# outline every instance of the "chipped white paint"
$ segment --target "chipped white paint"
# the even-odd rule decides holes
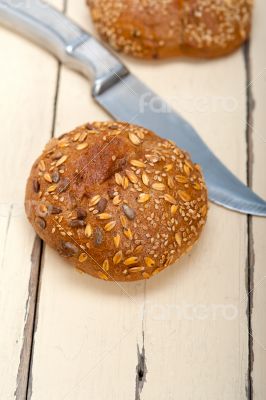
[[[202,238],[191,254],[150,281],[119,285],[100,281],[76,272],[49,248],[44,249],[33,353],[28,395],[30,400],[82,400],[86,399],[199,400],[203,399],[228,400],[245,399],[248,382],[248,336],[246,310],[247,305],[245,283],[247,251],[247,218],[211,204],[208,222]],[[16,202],[22,204],[25,181],[30,165],[50,135],[53,117],[53,100],[56,87],[57,63],[52,57],[21,39],[1,29],[0,38],[6,48],[6,58],[0,62],[0,73],[7,78],[1,81],[1,97],[5,92],[6,100],[0,110],[1,125],[9,134],[1,138],[4,142],[0,148],[3,174],[1,187],[6,187],[6,176],[12,171],[13,177],[5,191],[5,205],[1,208],[0,231],[0,249],[3,256],[0,285],[0,324],[6,327],[0,337],[0,399],[12,399],[14,395],[23,342],[24,320],[31,266],[30,257],[35,236],[22,212],[15,218],[17,206],[13,207],[9,228],[7,231],[10,204]],[[153,63],[125,60],[134,72],[177,108],[197,128],[204,139],[222,160],[245,182],[246,176],[246,145],[245,141],[246,115],[245,65],[242,51],[229,57],[215,61],[194,63],[181,60]],[[55,129],[57,136],[88,120],[107,119],[108,115],[94,103],[90,96],[90,84],[82,77],[62,66],[60,77],[56,113]],[[265,221],[256,219],[254,223],[257,281],[263,276],[263,261],[265,257],[265,247],[261,238],[265,236]],[[266,391],[262,373],[266,363],[265,353],[254,346],[255,360],[253,376],[256,399],[263,399]],[[254,186],[266,197],[264,178],[265,160],[263,146],[255,143]],[[84,1],[68,0],[68,14],[87,29],[92,29]],[[265,323],[263,311],[264,292],[257,289],[253,316],[256,332],[265,338]],[[254,113],[257,125],[262,131],[265,99],[260,85],[253,88],[260,105]],[[259,45],[257,37],[265,33],[263,26],[255,31],[252,49],[253,69],[258,70],[265,60],[257,57]]]

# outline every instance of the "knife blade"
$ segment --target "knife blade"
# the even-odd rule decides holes
[[[0,24],[20,33],[50,51],[65,64],[72,68],[77,70],[93,81],[92,96],[114,119],[136,123],[154,131],[162,137],[173,140],[177,145],[190,153],[193,160],[201,165],[206,180],[210,200],[229,209],[248,214],[260,216],[266,216],[266,202],[256,194],[236,177],[229,170],[213,153],[203,141],[193,127],[186,121],[162,99],[130,72],[107,48],[65,16],[54,8],[47,4],[38,0],[29,2],[25,0],[0,0]],[[159,99],[162,109],[167,110],[164,114],[155,112],[150,104]]]

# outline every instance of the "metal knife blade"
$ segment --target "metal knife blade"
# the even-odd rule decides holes
[[[229,209],[258,216],[266,216],[266,202],[258,196],[229,171],[211,151],[203,141],[193,127],[165,103],[163,99],[160,99],[160,105],[169,112],[163,114],[154,112],[149,105],[149,101],[158,97],[154,92],[128,71],[126,67],[106,48],[90,35],[54,8],[43,2],[34,1],[29,4],[27,0],[10,1],[6,0],[0,0],[0,24],[18,32],[50,51],[64,63],[80,72],[93,81],[93,95],[96,101],[111,115],[117,119],[139,124],[154,131],[161,136],[172,140],[191,154],[193,160],[201,165],[204,173],[208,188],[210,200]]]
[[[209,195],[209,199],[218,204],[239,212],[261,216],[266,216],[266,202],[258,196],[229,171],[225,166],[213,153],[202,140],[193,127],[165,103],[163,99],[159,99],[157,95],[137,78],[130,74],[101,94],[94,96],[97,102],[117,120],[131,121],[152,130],[157,133],[162,137],[174,141],[177,145],[186,150],[190,153],[193,161],[199,163],[202,167],[207,184]],[[162,113],[155,113],[149,105],[154,104],[153,99],[160,102],[160,108],[166,111]]]

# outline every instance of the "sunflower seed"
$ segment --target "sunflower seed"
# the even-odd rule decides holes
[[[85,125],[85,128],[88,130],[94,130],[94,126],[92,124],[88,123]]]
[[[103,213],[105,211],[107,204],[107,199],[103,198],[101,198],[99,202],[97,204],[97,208],[100,213]]]
[[[38,180],[36,179],[34,180],[33,181],[33,189],[35,193],[38,193],[40,189],[40,184]]]
[[[46,222],[43,218],[39,217],[37,217],[35,221],[39,226],[40,228],[44,230],[46,227]]]
[[[121,250],[115,254],[113,258],[113,263],[116,265],[120,263],[122,259],[123,255],[122,256],[122,252]]]
[[[86,218],[87,217],[87,213],[85,209],[81,207],[78,207],[76,211],[77,213],[77,218],[80,220],[82,220]]]
[[[138,203],[144,203],[148,201],[149,201],[151,196],[149,194],[145,193],[141,193],[139,196],[138,201],[137,199]]]
[[[63,156],[63,153],[58,151],[52,155],[51,159],[55,161],[59,159]]]
[[[88,256],[86,253],[81,253],[79,257],[79,262],[83,263],[84,262],[87,260]]]
[[[72,255],[76,254],[78,253],[78,249],[73,243],[69,242],[63,242],[62,244],[62,248]]]
[[[58,193],[60,194],[66,191],[69,187],[70,183],[70,179],[68,178],[63,178],[58,184],[57,189],[58,187]]]
[[[71,227],[78,228],[76,227],[81,227],[85,226],[85,222],[81,220],[77,219],[73,220],[70,220],[68,223],[69,226]]]
[[[58,183],[60,179],[60,176],[58,171],[56,171],[58,170],[54,171],[51,175],[52,180],[54,183]]]
[[[135,211],[130,207],[126,204],[123,204],[122,207],[124,213],[129,220],[134,220],[136,215]]]
[[[48,208],[49,213],[52,214],[60,214],[62,211],[62,209],[58,207],[51,205],[49,205]]]
[[[128,266],[129,265],[137,264],[138,260],[138,258],[136,257],[129,257],[131,258],[127,258],[124,262],[124,265]]]
[[[115,226],[116,225],[116,221],[112,221],[108,223],[107,223],[104,228],[104,230],[108,232],[112,230]]]
[[[94,242],[96,246],[102,245],[101,244],[103,240],[103,234],[100,228],[98,227],[97,226],[95,230],[94,241]]]
[[[109,188],[107,192],[110,199],[112,199],[116,196],[116,192],[114,188]]]

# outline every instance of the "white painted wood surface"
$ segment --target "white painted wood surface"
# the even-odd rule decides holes
[[[0,287],[0,399],[64,400],[104,399],[181,400],[227,400],[250,399],[263,400],[266,395],[265,374],[266,360],[265,281],[265,219],[254,218],[252,225],[246,217],[211,204],[207,226],[197,247],[179,263],[147,282],[120,284],[102,282],[76,272],[49,248],[44,247],[43,251],[23,213],[23,194],[25,182],[30,166],[52,133],[54,118],[56,136],[88,120],[100,120],[109,118],[90,98],[90,85],[86,79],[61,66],[58,76],[58,63],[48,54],[9,32],[0,29],[1,49],[6,56],[0,60],[0,89],[1,97],[0,118],[2,130],[0,152],[2,188],[0,226],[1,270]],[[266,73],[251,86],[256,105],[251,119],[246,97],[252,93],[246,89],[248,79],[254,79],[266,66],[263,48],[266,30],[263,18],[266,8],[262,0],[257,4],[255,28],[248,59],[248,48],[245,58],[242,49],[226,59],[195,63],[182,60],[167,62],[150,63],[124,59],[131,70],[176,107],[198,130],[206,142],[234,173],[245,182],[247,178],[247,164],[256,191],[266,198],[265,169],[266,136],[264,130],[265,85]],[[88,30],[93,31],[87,9],[83,1],[67,0],[67,14]],[[254,162],[247,156],[247,135],[249,144],[253,144]],[[252,234],[254,242],[255,265],[252,264]],[[62,9],[62,0],[54,0],[53,4]],[[246,121],[255,127],[253,131],[246,128]],[[246,295],[255,282],[251,297]],[[35,242],[34,261],[30,258]],[[38,273],[41,262],[40,280]]]

